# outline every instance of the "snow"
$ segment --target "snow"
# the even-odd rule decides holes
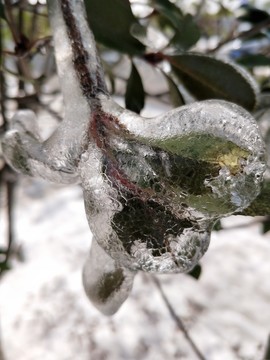
[[[22,178],[17,190],[16,217],[16,241],[22,246],[25,262],[14,262],[13,267],[0,282],[0,294],[1,333],[6,360],[35,360],[108,359],[112,360],[143,359],[149,360],[180,359],[192,360],[196,357],[171,318],[149,275],[142,273],[136,276],[131,296],[114,317],[106,317],[98,312],[87,299],[82,286],[81,276],[82,266],[88,253],[91,239],[83,207],[81,188],[52,185],[36,179]],[[259,224],[237,229],[234,225],[254,220],[243,217],[232,217],[224,221],[225,230],[213,232],[210,248],[202,260],[203,272],[199,281],[185,275],[159,275],[160,280],[168,297],[188,328],[190,334],[206,358],[212,360],[261,359],[269,331],[270,315],[270,285],[269,281],[270,233],[262,236]]]

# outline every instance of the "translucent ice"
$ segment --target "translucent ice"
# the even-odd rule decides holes
[[[82,0],[48,0],[50,19],[53,31],[58,72],[64,97],[65,117],[60,126],[48,140],[41,142],[35,127],[35,115],[27,110],[17,114],[3,141],[3,148],[7,161],[17,170],[31,176],[40,176],[49,180],[64,183],[81,182],[84,194],[86,214],[94,237],[91,251],[83,271],[83,281],[87,295],[104,314],[113,314],[127,297],[132,287],[133,278],[137,270],[161,273],[187,272],[195,266],[208,248],[211,228],[217,219],[241,210],[248,206],[259,194],[264,170],[264,145],[255,122],[249,113],[235,104],[216,100],[203,101],[179,108],[153,119],[143,118],[117,105],[108,94],[92,34],[88,28]]]
[[[251,203],[259,193],[264,167],[262,160],[264,147],[253,118],[240,107],[221,101],[207,101],[194,104],[177,109],[155,119],[144,119],[127,111],[106,100],[103,110],[107,115],[110,110],[110,121],[105,118],[101,131],[103,139],[100,143],[101,134],[92,134],[93,142],[82,156],[79,169],[84,191],[86,211],[89,223],[98,243],[117,261],[124,266],[134,270],[141,270],[153,272],[185,272],[191,270],[208,248],[209,234],[214,221],[221,217],[243,209]],[[117,127],[111,127],[112,120],[117,118]]]

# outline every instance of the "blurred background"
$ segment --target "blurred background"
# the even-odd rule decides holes
[[[184,335],[176,325],[150,275],[141,273],[136,277],[132,294],[116,315],[110,318],[101,315],[88,301],[82,287],[81,271],[91,243],[91,237],[84,211],[82,192],[79,186],[61,186],[16,174],[5,162],[0,151],[0,360],[72,360],[182,359],[189,360],[198,359]],[[153,117],[174,107],[209,98],[221,98],[240,104],[253,113],[259,124],[269,152],[270,126],[270,1],[210,0],[177,1],[161,0],[86,0],[87,14],[96,39],[110,92],[118,103],[145,116]],[[158,278],[169,300],[205,359],[214,360],[255,360],[270,359],[268,337],[270,333],[270,231],[270,212],[259,206],[252,216],[234,216],[218,222],[212,234],[210,247],[196,271],[190,274],[163,275]],[[63,104],[56,71],[51,33],[47,16],[46,2],[34,0],[5,0],[0,6],[0,78],[1,96],[0,137],[8,129],[10,120],[18,109],[31,109],[36,113],[42,136],[45,140],[60,123],[63,113]],[[236,75],[233,66],[239,66],[245,70],[242,75]],[[210,69],[207,60],[213,57],[218,60]],[[263,197],[262,205],[267,207],[270,197]],[[235,64],[227,70],[226,63]],[[189,55],[188,62],[184,63],[185,55]],[[246,87],[241,85],[246,79]]]

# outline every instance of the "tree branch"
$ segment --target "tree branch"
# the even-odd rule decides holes
[[[253,36],[254,35],[255,35],[262,30],[270,27],[270,16],[269,18],[261,22],[250,29],[251,30],[244,31],[235,35],[225,39],[218,44],[215,48],[208,50],[208,54],[211,53],[213,53],[220,49],[221,47],[234,40],[239,39],[245,39]]]
[[[186,328],[181,319],[176,313],[168,299],[164,292],[158,279],[156,276],[152,275],[151,277],[164,302],[172,318],[175,322],[180,331],[182,332],[190,346],[196,354],[198,358],[198,359],[202,360],[206,360],[206,359],[200,351],[197,346],[194,342],[192,338],[190,336]]]

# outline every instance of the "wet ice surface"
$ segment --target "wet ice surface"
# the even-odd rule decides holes
[[[178,359],[191,360],[196,359],[182,335],[176,328],[148,275],[141,272],[137,275],[131,295],[116,315],[111,318],[104,317],[87,301],[81,282],[82,264],[88,255],[88,251],[91,235],[85,218],[80,187],[63,187],[25,178],[20,184],[17,194],[16,219],[17,223],[16,234],[17,241],[24,247],[25,263],[15,263],[13,268],[0,282],[0,297],[1,333],[7,360],[35,360],[39,359],[50,360],[135,360],[144,359],[149,360]],[[253,226],[245,229],[226,230],[217,233],[213,232],[210,248],[202,260],[203,272],[199,282],[184,274],[162,275],[158,276],[165,291],[177,312],[183,319],[195,341],[208,360],[262,360],[262,347],[266,342],[269,331],[270,313],[269,303],[270,297],[269,271],[270,243],[269,234],[261,237],[259,226]],[[244,217],[232,217],[222,221],[226,227],[252,220]]]
[[[176,109],[151,119],[142,118],[119,107],[111,100],[103,99],[103,110],[119,120],[117,131],[112,130],[109,134],[105,125],[103,129],[105,133],[103,147],[92,143],[82,157],[79,166],[86,204],[86,211],[91,229],[95,235],[97,242],[120,264],[131,269],[165,273],[174,272],[186,272],[195,265],[206,251],[209,243],[209,233],[215,220],[244,208],[258,195],[264,169],[263,160],[263,143],[260,137],[254,120],[247,112],[235,105],[220,101],[206,101]],[[123,124],[129,132],[120,131]]]

